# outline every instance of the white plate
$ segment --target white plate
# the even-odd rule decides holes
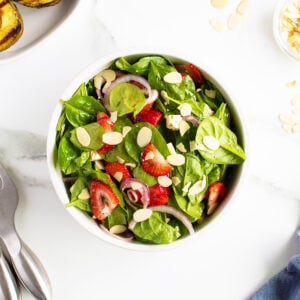
[[[21,37],[13,46],[2,52],[0,52],[0,64],[11,60],[18,57],[37,45],[62,25],[75,9],[79,3],[79,0],[63,0],[58,4],[51,7],[39,8],[41,9],[27,7],[17,4],[16,4],[23,19],[24,25],[24,31]]]

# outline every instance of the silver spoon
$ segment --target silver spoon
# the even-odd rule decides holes
[[[51,299],[51,289],[48,277],[42,265],[36,256],[20,238],[15,229],[14,218],[19,199],[17,190],[15,185],[8,175],[0,163],[0,243],[5,257],[11,264],[19,280],[30,293],[38,299],[43,300],[47,300]]]
[[[0,251],[0,299],[11,300],[20,300],[21,296],[18,283],[16,281],[14,276],[11,271],[11,270],[4,257],[1,250]]]

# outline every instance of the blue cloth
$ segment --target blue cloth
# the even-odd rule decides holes
[[[274,276],[249,298],[249,300],[300,300],[300,253],[290,258],[288,265],[284,269]],[[297,231],[298,243],[300,240],[300,230]]]

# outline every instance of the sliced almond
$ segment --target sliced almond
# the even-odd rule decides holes
[[[184,153],[188,152],[187,151],[183,143],[181,143],[183,142],[179,143],[176,147],[178,150]]]
[[[142,189],[142,184],[138,182],[131,182],[131,184],[130,184],[133,190],[137,190]]]
[[[116,157],[118,162],[121,163],[125,163],[125,160],[119,156]]]
[[[238,13],[234,12],[236,13],[233,13],[229,16],[227,24],[228,28],[228,29],[232,30],[236,29],[239,25],[241,21],[241,17]]]
[[[196,145],[197,150],[201,150],[200,151],[206,150],[205,146],[201,143],[200,143]]]
[[[186,193],[188,192],[190,187],[192,183],[190,182],[186,183],[187,184],[183,187],[182,191]]]
[[[216,91],[212,89],[208,90],[209,89],[205,89],[205,91],[204,91],[206,96],[213,99],[216,97]]]
[[[76,127],[76,136],[80,144],[85,147],[89,146],[89,145],[91,141],[90,135],[89,134],[86,129],[82,127],[78,127],[77,129]]]
[[[246,12],[248,7],[248,2],[247,0],[244,0],[240,1],[236,9],[236,11],[239,15],[243,16]]]
[[[190,149],[191,152],[197,150],[197,145],[196,141],[192,140],[194,141],[190,141],[189,143]]]
[[[211,5],[215,8],[223,8],[227,5],[229,0],[211,0]]]
[[[135,163],[125,163],[125,167],[126,166],[133,169],[134,167],[135,169],[136,165]]]
[[[192,196],[195,195],[199,194],[200,193],[205,189],[206,185],[206,176],[203,176],[203,179],[201,180],[196,181],[191,187],[189,190],[188,195]]]
[[[292,111],[295,116],[300,117],[300,108],[294,108]]]
[[[96,151],[91,151],[90,156],[91,161],[95,161],[100,160],[102,159],[101,155]]]
[[[97,160],[96,162],[95,160],[95,167],[100,170],[104,170],[104,165],[102,161],[101,160]]]
[[[99,74],[104,78],[106,82],[110,82],[114,81],[116,77],[116,73],[115,71],[110,69],[106,69],[106,70],[101,71]]]
[[[178,177],[174,176],[173,178],[172,176],[172,182],[175,186],[179,184],[181,181]]]
[[[168,149],[170,154],[176,154],[176,151],[172,143],[171,142],[167,144]]]
[[[117,111],[114,111],[110,113],[110,118],[111,122],[115,123],[117,121],[118,113]]]
[[[101,75],[102,74],[97,74],[94,78],[94,87],[97,89],[101,89],[101,86],[104,84],[105,80]]]
[[[89,199],[90,197],[90,196],[89,192],[87,188],[84,188],[80,193],[78,196],[78,199],[83,200]]]
[[[143,208],[145,209],[139,209],[134,212],[133,217],[134,221],[138,223],[139,222],[145,221],[146,220],[150,218],[152,214],[152,210],[147,208]]]
[[[123,178],[123,173],[118,171],[114,173],[113,176],[117,181],[121,182],[121,181]]]
[[[168,73],[163,77],[163,80],[168,83],[174,84],[178,84],[182,82],[182,76],[179,72],[175,71],[173,71]]]
[[[150,128],[146,127],[142,127],[139,131],[137,137],[137,143],[140,148],[144,147],[148,144],[149,144],[152,138],[152,132]]]
[[[151,151],[150,151],[145,155],[144,160],[152,160],[155,156],[153,152]]]
[[[284,123],[289,125],[293,125],[297,123],[297,119],[295,115],[290,113],[282,113],[279,115],[279,119]]]
[[[179,124],[179,131],[181,136],[182,136],[189,130],[190,126],[185,120],[181,120]]]
[[[300,94],[299,94],[295,96],[294,96],[291,101],[291,105],[294,106],[299,106],[300,108]]]
[[[217,150],[220,146],[220,144],[218,140],[212,136],[204,136],[203,139],[203,143],[205,146],[211,150]]]
[[[192,108],[190,104],[186,103],[181,103],[183,104],[179,105],[178,109],[179,109],[181,116],[185,117],[186,116],[190,116],[192,111]]]
[[[297,85],[297,81],[295,80],[293,80],[289,82],[285,85],[288,87],[295,87]]]
[[[122,129],[122,134],[124,138],[127,134],[128,133],[130,132],[132,128],[129,126],[124,126]]]
[[[72,193],[73,193],[75,186],[75,184],[73,184],[70,188],[69,190],[71,194]]]
[[[211,18],[209,22],[211,26],[215,31],[219,32],[223,32],[225,29],[225,24],[222,20],[215,18]]]
[[[172,180],[167,176],[158,176],[158,180],[157,178],[159,184],[164,187],[168,187],[172,185]]]
[[[295,124],[292,128],[292,131],[295,133],[300,133],[300,123]]]
[[[167,160],[171,165],[175,166],[179,166],[184,164],[185,162],[185,157],[181,154],[172,154],[167,156]]]
[[[122,142],[123,138],[122,134],[120,132],[110,131],[112,132],[107,132],[102,135],[102,140],[105,144],[114,145],[120,144]]]
[[[119,234],[124,233],[127,229],[128,228],[124,225],[120,225],[119,224],[112,226],[109,231],[113,234]]]

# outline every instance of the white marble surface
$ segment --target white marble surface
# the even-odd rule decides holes
[[[156,0],[145,3],[137,0],[82,1],[74,14],[63,26],[40,45],[16,60],[0,66],[0,160],[9,168],[19,188],[21,199],[16,218],[16,226],[23,239],[37,253],[47,270],[52,284],[54,300],[111,299],[185,299],[190,298],[212,300],[236,300],[245,299],[266,280],[285,266],[290,256],[300,250],[296,246],[295,231],[299,225],[300,181],[300,134],[287,134],[281,128],[278,113],[291,110],[289,102],[293,95],[300,93],[300,64],[285,56],[276,46],[272,33],[272,16],[275,4],[273,0],[257,1],[249,0],[249,9],[241,25],[236,30],[217,33],[209,26],[209,18],[216,16],[226,18],[238,1],[231,1],[231,8],[220,11],[212,8],[209,0],[202,1]],[[192,243],[168,252],[143,253],[120,249],[103,242],[90,235],[73,220],[59,201],[50,182],[45,157],[46,136],[51,113],[65,87],[86,65],[101,56],[120,49],[153,45],[183,51],[203,58],[216,69],[219,77],[234,90],[236,97],[241,101],[244,112],[248,119],[251,145],[249,174],[239,198],[225,215],[211,231]],[[297,79],[298,86],[288,89],[285,83]],[[22,291],[24,300],[33,299],[27,292]]]

